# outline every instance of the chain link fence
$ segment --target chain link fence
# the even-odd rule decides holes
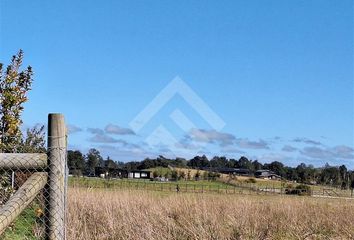
[[[59,114],[50,114],[48,124],[48,148],[46,153],[0,153],[0,239],[10,240],[11,239],[38,239],[61,240],[66,239],[66,197],[67,175],[66,154],[67,156],[66,141],[66,129],[63,116]]]

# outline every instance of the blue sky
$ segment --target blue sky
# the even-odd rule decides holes
[[[344,164],[354,169],[354,76],[353,1],[282,1],[99,1],[15,1],[3,0],[0,4],[0,62],[8,63],[12,55],[22,48],[25,52],[25,63],[33,66],[35,73],[35,82],[23,115],[25,127],[46,122],[47,114],[51,112],[64,113],[71,130],[69,139],[70,147],[84,150],[95,147],[104,155],[120,161],[139,160],[157,155],[189,157],[203,153],[210,157],[216,155],[238,158],[242,155],[265,162],[277,160],[292,166],[303,162],[320,166],[327,162],[335,165]],[[177,79],[194,92],[226,125],[216,128],[184,98],[176,94],[137,132],[132,129],[131,123],[142,110],[172,82]],[[184,122],[181,127],[181,116],[193,123],[193,128],[185,129],[189,125]],[[171,136],[177,143],[171,144]]]

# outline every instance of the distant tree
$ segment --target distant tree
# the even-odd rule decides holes
[[[186,167],[187,165],[187,160],[183,158],[178,158],[178,156],[175,160],[173,165],[177,167]]]
[[[260,170],[263,169],[263,165],[257,160],[253,161],[252,163],[254,171]]]
[[[347,185],[347,184],[349,185],[348,179],[347,177],[348,171],[345,165],[341,165],[339,168],[339,172],[342,183],[342,189],[344,185],[344,189]]]
[[[171,174],[171,178],[174,179],[178,180],[178,172],[176,170],[172,170]]]
[[[118,164],[108,156],[106,160],[104,160],[104,167],[111,168],[116,169],[114,168],[118,168]]]
[[[236,160],[232,158],[233,159],[229,159],[227,165],[228,168],[237,168],[237,164],[238,164],[237,160]]]
[[[145,159],[141,162],[141,166],[139,168],[143,169],[147,169],[156,167],[156,160],[152,160],[152,159],[147,158]]]
[[[228,166],[228,161],[225,156],[221,157],[216,156],[214,157],[210,160],[210,166],[216,168],[224,168]]]
[[[25,70],[20,70],[23,60],[23,52],[21,49],[17,54],[13,56],[10,64],[7,67],[4,73],[3,70],[3,64],[0,62],[0,119],[1,117],[0,126],[0,152],[13,152],[18,151],[22,141],[22,135],[20,125],[22,124],[21,115],[24,109],[24,103],[28,100],[27,96],[29,89],[30,91],[33,80],[32,78],[33,74],[32,69],[29,65]]]
[[[140,168],[141,166],[140,162],[132,161],[133,162],[128,162],[124,164],[123,169],[128,170],[126,171],[138,170],[142,168]]]
[[[271,162],[268,166],[268,169],[274,172],[282,177],[284,177],[286,174],[286,169],[285,169],[283,164],[282,163],[277,161],[275,161]]]
[[[310,180],[311,174],[310,170],[306,164],[302,163],[298,165],[295,170],[298,177],[297,181],[304,183],[308,181],[309,178]]]
[[[76,151],[69,150],[67,154],[68,164],[69,172],[75,175],[76,176],[81,176],[85,170],[85,160],[84,155],[78,150],[74,150]]]
[[[101,156],[99,151],[95,149],[90,149],[86,156],[87,169],[87,173],[90,174],[94,174],[95,172],[95,168],[99,166],[103,161],[103,158]]]
[[[298,173],[296,169],[291,167],[287,167],[285,168],[286,170],[286,179],[293,181],[298,181],[299,179]]]
[[[238,160],[238,168],[251,169],[253,168],[252,161],[250,161],[247,157],[243,156]]]
[[[196,156],[187,163],[187,165],[194,168],[198,168],[209,167],[209,162],[208,158],[204,155],[202,156]]]
[[[328,163],[322,171],[320,177],[320,182],[324,184],[331,185],[339,186],[343,183],[342,182],[340,171],[338,167],[329,166]]]

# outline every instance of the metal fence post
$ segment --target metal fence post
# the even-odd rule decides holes
[[[66,177],[65,173],[66,169],[66,127],[63,114],[49,114],[48,119],[48,182],[47,187],[46,208],[47,219],[46,239],[53,240],[65,240],[65,224],[66,198],[65,194],[66,190]]]

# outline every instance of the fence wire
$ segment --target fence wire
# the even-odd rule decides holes
[[[0,153],[0,239],[8,240],[13,239],[66,239],[65,225],[66,213],[66,196],[67,170],[66,162],[59,159],[66,159],[66,148],[50,148],[47,153],[22,154],[16,153],[12,153],[8,154]]]

